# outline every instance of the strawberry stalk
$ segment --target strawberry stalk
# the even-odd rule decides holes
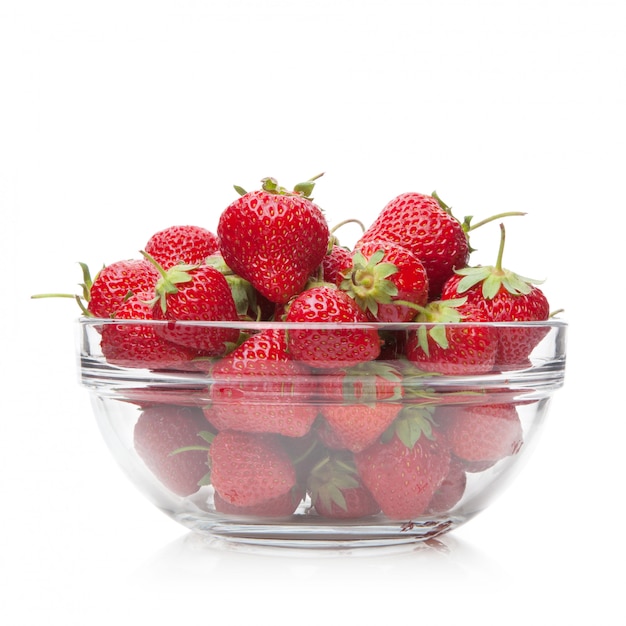
[[[527,213],[516,211],[510,211],[508,212],[502,212],[486,218],[474,224],[470,224],[474,216],[465,216],[461,224],[463,230],[467,236],[472,231],[486,224],[506,217],[517,216],[523,216]],[[450,216],[454,217],[450,206],[443,201],[434,190],[431,195],[437,202],[442,209]],[[476,251],[470,245],[470,252]],[[468,245],[469,243],[469,236],[468,238]]]
[[[162,312],[165,313],[167,309],[167,295],[178,293],[178,284],[191,281],[194,278],[188,273],[199,265],[180,264],[174,266],[166,271],[147,251],[141,250],[140,252],[158,271],[161,277],[156,283],[155,290],[157,295],[151,303],[155,304],[159,302]]]
[[[281,195],[298,195],[312,200],[310,194],[312,193],[315,183],[324,174],[323,172],[312,177],[306,181],[295,185],[293,191],[279,185],[277,180],[272,177],[266,177],[261,180],[263,190],[270,193]],[[240,196],[246,195],[247,191],[240,186],[234,184],[234,188]]]
[[[82,295],[63,293],[57,293],[35,294],[31,296],[31,299],[58,298],[75,299],[84,316],[93,317],[92,314],[84,304],[89,302],[91,289],[93,284],[90,271],[86,263],[79,262],[83,276],[83,283],[78,284],[82,290]]]
[[[506,238],[505,227],[500,223],[501,237],[495,266],[485,266],[469,267],[456,270],[457,274],[463,276],[457,287],[457,292],[462,293],[470,289],[477,284],[482,283],[482,294],[485,299],[493,299],[502,286],[512,295],[519,295],[531,293],[533,284],[541,284],[543,281],[525,277],[503,268],[502,261]]]

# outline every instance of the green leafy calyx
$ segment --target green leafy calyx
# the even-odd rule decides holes
[[[482,294],[485,299],[493,299],[502,288],[513,296],[525,295],[531,292],[533,285],[542,283],[543,281],[525,277],[502,267],[503,254],[506,238],[504,225],[500,223],[501,235],[497,260],[495,266],[484,266],[468,267],[456,270],[457,274],[463,277],[457,285],[457,292],[461,294],[482,283]]]
[[[353,298],[362,309],[376,316],[378,312],[378,305],[391,303],[393,299],[398,293],[397,286],[388,278],[398,272],[397,266],[388,262],[383,262],[385,253],[382,249],[375,252],[368,260],[358,249],[353,255],[353,266],[343,274],[344,278],[340,284],[340,288]]]

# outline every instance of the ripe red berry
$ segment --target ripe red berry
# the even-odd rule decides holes
[[[177,264],[199,265],[203,263],[207,257],[218,250],[219,244],[217,236],[210,231],[202,227],[193,225],[174,225],[153,234],[145,245],[144,250],[149,254],[166,270]]]
[[[104,267],[96,276],[88,289],[88,312],[95,317],[104,318],[113,317],[117,310],[128,297],[134,293],[154,291],[155,286],[159,276],[157,269],[145,259],[120,260]]]
[[[211,468],[211,481],[216,491],[222,499],[231,504],[242,507],[251,507],[277,498],[292,490],[296,484],[296,473],[292,461],[282,445],[280,438],[274,435],[248,433],[232,431],[221,431],[215,437],[210,446],[209,453]]]
[[[303,289],[309,278],[319,266],[327,251],[330,234],[326,219],[321,211],[306,194],[313,188],[310,180],[306,192],[298,191],[290,192],[277,185],[274,179],[263,179],[263,189],[246,193],[228,206],[220,216],[217,230],[220,243],[220,250],[227,265],[236,273],[250,282],[261,294],[273,303],[284,303]]]
[[[429,283],[429,296],[431,300],[438,296],[445,281],[452,275],[454,270],[467,266],[470,252],[468,241],[462,225],[436,197],[411,192],[399,195],[390,201],[356,244],[356,249],[366,242],[374,240],[382,240],[394,242],[406,248],[416,256],[425,267]]]
[[[202,450],[189,450],[178,453],[174,452],[184,447],[206,446],[205,440],[198,434],[207,430],[207,424],[200,408],[180,407],[168,405],[148,407],[142,412],[134,428],[134,446],[137,453],[149,469],[164,486],[178,495],[188,496],[199,490],[199,484],[208,471],[207,460],[207,452]]]
[[[264,433],[276,433],[291,437],[302,437],[309,431],[317,415],[317,408],[311,401],[316,389],[309,368],[294,360],[288,351],[285,331],[268,330],[251,336],[233,351],[216,363],[212,369],[211,404],[206,410],[207,419],[219,430],[235,430]]]
[[[314,286],[302,292],[290,302],[285,321],[290,322],[307,323],[307,329],[291,329],[289,333],[289,349],[294,358],[316,368],[335,368],[348,367],[377,358],[380,353],[380,339],[375,328],[356,329],[348,327],[341,328],[342,324],[368,321],[367,316],[349,296],[334,286],[328,285]],[[324,328],[316,329],[311,327],[315,322],[337,323],[337,328]]]

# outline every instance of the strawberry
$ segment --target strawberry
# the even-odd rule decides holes
[[[212,369],[211,404],[207,409],[207,417],[218,430],[237,430],[249,432],[276,433],[291,437],[301,437],[309,431],[317,415],[317,407],[310,402],[315,389],[309,369],[301,363],[295,361],[288,352],[285,332],[278,330],[266,330],[248,338],[236,349],[216,363]]]
[[[208,470],[206,450],[192,450],[179,454],[174,453],[182,447],[194,447],[202,444],[204,440],[199,435],[207,426],[202,412],[199,408],[180,407],[169,405],[161,405],[147,408],[142,412],[134,427],[134,446],[137,453],[149,469],[165,487],[180,496],[187,496],[196,492]]]
[[[424,514],[433,496],[440,487],[448,474],[451,457],[449,448],[442,433],[433,426],[429,407],[415,405],[405,409],[382,439],[363,451],[355,454],[356,466],[363,483],[370,491],[381,507],[383,513],[389,518],[407,520]]]
[[[489,321],[488,316],[480,309],[459,300],[435,301],[428,304],[415,320],[424,323],[417,329],[409,332],[406,347],[406,355],[416,366],[425,371],[447,375],[475,375],[487,373],[493,369],[498,346],[497,331],[484,323]]]
[[[137,323],[137,324],[122,323],[118,324],[105,324],[102,329],[101,344],[102,353],[108,363],[121,367],[155,369],[181,369],[194,370],[191,361],[197,354],[195,350],[166,340],[156,332],[154,325]],[[153,320],[154,307],[150,302],[154,297],[154,291],[131,295],[117,310],[115,316],[115,320]]]
[[[380,511],[380,507],[371,494],[362,483],[358,475],[352,456],[348,453],[335,453],[327,455],[317,463],[310,473],[307,484],[313,506],[318,514],[324,517],[339,519],[357,518],[376,514]]]
[[[382,240],[369,240],[359,244],[351,259],[350,263],[341,269],[341,279],[338,283],[341,289],[350,295],[368,315],[370,319],[382,322],[409,322],[416,316],[417,312],[413,305],[423,306],[427,303],[429,290],[426,269],[420,260],[411,252],[399,244]]]
[[[388,203],[356,244],[357,249],[367,242],[375,240],[383,240],[393,242],[403,246],[415,255],[425,267],[429,285],[429,299],[434,299],[438,296],[443,285],[456,269],[464,267],[468,264],[470,250],[467,237],[462,225],[451,213],[448,207],[435,196],[409,192],[397,196]]]
[[[198,265],[203,263],[207,257],[218,250],[219,244],[217,236],[203,227],[191,225],[174,225],[153,234],[148,241],[143,249],[150,255],[166,270],[175,265],[180,264]]]
[[[497,260],[494,266],[467,267],[460,270],[446,282],[442,292],[442,299],[454,299],[462,296],[466,298],[467,303],[482,309],[487,314],[489,321],[498,322],[546,321],[550,314],[548,301],[545,295],[535,284],[541,281],[524,277],[502,267],[502,259],[505,242],[505,229],[501,223],[501,237]],[[498,328],[498,349],[495,364],[501,367],[519,368],[527,365],[529,355],[544,336],[548,329],[529,325],[525,328]]]
[[[335,371],[323,377],[320,386],[321,403],[320,410],[341,446],[353,452],[359,452],[375,442],[395,418],[402,408],[403,391],[401,374],[397,369],[382,362],[374,361]]]
[[[339,285],[343,279],[340,273],[352,265],[352,253],[349,249],[339,245],[333,244],[329,252],[324,257],[321,264],[321,279],[325,282]]]
[[[439,514],[448,512],[458,503],[463,496],[467,485],[467,478],[466,469],[463,463],[457,459],[452,458],[450,464],[448,473],[438,489],[434,494],[428,506],[427,513]]]
[[[80,295],[64,293],[56,293],[36,294],[30,297],[37,299],[42,298],[70,298],[76,300],[83,314],[88,317],[109,318],[114,316],[119,306],[130,296],[134,293],[152,291],[159,277],[159,273],[154,266],[144,259],[120,260],[102,268],[93,280],[88,265],[80,262],[83,276],[82,291]]]
[[[85,274],[85,292],[87,303],[87,312],[94,317],[101,318],[107,318],[115,316],[116,312],[119,307],[130,294],[153,290],[159,277],[158,271],[145,259],[132,259],[117,261],[105,267],[97,274],[91,284],[88,269],[83,265],[83,270]]]
[[[240,516],[269,517],[286,517],[292,515],[298,507],[305,495],[303,490],[297,486],[292,489],[280,495],[257,504],[239,506],[228,501],[221,497],[219,493],[215,491],[214,498],[214,506],[216,511],[224,514]]]
[[[249,433],[230,431],[221,431],[215,436],[210,445],[209,454],[211,473],[211,481],[220,498],[233,505],[244,507],[249,507],[264,503],[281,496],[290,491],[296,484],[296,473],[290,457],[282,446],[280,438],[274,435]]]
[[[161,336],[173,342],[202,351],[207,355],[217,355],[224,354],[229,344],[236,342],[240,332],[234,328],[211,327],[189,324],[178,324],[174,322],[197,321],[235,321],[239,319],[230,288],[224,276],[216,269],[207,265],[175,265],[166,271],[144,250],[142,254],[154,264],[160,275],[155,288],[156,296],[153,301],[154,309],[154,319],[173,323],[159,326],[155,329]]]
[[[220,250],[226,263],[234,272],[247,280],[263,295],[273,303],[284,303],[304,288],[309,278],[321,263],[327,251],[330,234],[326,219],[318,206],[314,204],[309,196],[314,184],[312,180],[297,186],[293,192],[279,186],[274,179],[267,178],[262,181],[262,189],[246,193],[229,205],[220,216],[217,232],[220,242]]]
[[[510,403],[502,404],[469,405],[454,407],[446,407],[441,412],[446,416],[440,420],[452,452],[455,456],[468,464],[468,469],[474,470],[477,464],[487,467],[507,456],[517,453],[523,443],[523,434],[522,425],[515,405]]]
[[[353,299],[333,285],[322,284],[311,287],[302,292],[289,303],[285,321],[290,322],[306,323],[308,327],[302,330],[292,328],[289,332],[289,350],[295,359],[317,368],[344,368],[377,358],[380,352],[380,340],[375,327],[354,329],[349,323],[359,323],[368,322],[367,316],[358,306]],[[347,328],[322,328],[315,330],[310,327],[312,322],[320,322],[346,324]]]

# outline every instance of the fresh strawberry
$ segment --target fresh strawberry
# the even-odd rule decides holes
[[[523,444],[523,434],[522,425],[515,404],[502,404],[468,405],[442,408],[444,417],[439,418],[452,452],[456,457],[469,464],[467,468],[475,470],[476,464],[487,467],[507,456],[516,454]]]
[[[427,303],[429,291],[426,269],[420,260],[411,252],[399,244],[382,240],[369,240],[359,244],[348,264],[341,268],[341,278],[338,282],[340,288],[350,295],[368,315],[370,319],[382,322],[409,322],[416,316],[417,312],[413,305],[423,306]]]
[[[451,460],[450,450],[442,434],[433,426],[428,408],[417,405],[406,408],[396,420],[385,437],[365,450],[355,454],[356,467],[365,486],[369,489],[387,517],[394,519],[409,520],[425,513],[433,496],[440,487],[448,474]]]
[[[427,513],[439,514],[448,512],[459,502],[464,495],[467,483],[467,478],[466,469],[463,463],[457,459],[452,458],[447,476],[434,494],[428,506]]]
[[[550,314],[548,301],[545,295],[535,284],[541,281],[524,277],[502,267],[502,258],[505,241],[505,228],[501,225],[501,238],[497,260],[494,266],[467,267],[460,269],[446,283],[442,292],[442,299],[454,299],[465,296],[467,303],[483,309],[491,322],[519,322],[547,320]],[[507,367],[516,368],[526,366],[531,352],[545,335],[547,329],[531,325],[526,327],[498,329],[498,350],[495,363],[502,368]]]
[[[207,461],[207,452],[203,450],[191,450],[178,454],[174,453],[181,448],[203,446],[204,440],[199,434],[208,428],[201,409],[166,405],[148,407],[141,414],[134,428],[134,446],[138,455],[161,483],[170,490],[180,496],[187,496],[196,492],[208,470]]]
[[[296,474],[292,461],[282,445],[280,438],[276,435],[258,434],[230,431],[220,431],[210,444],[209,454],[211,473],[211,481],[216,491],[222,499],[231,504],[242,507],[249,507],[264,503],[290,492],[296,484]]]
[[[212,370],[211,405],[207,409],[207,417],[218,430],[236,430],[249,432],[276,433],[291,437],[301,437],[309,431],[317,415],[317,408],[311,401],[315,388],[309,368],[294,360],[288,352],[285,332],[280,330],[266,330],[248,338],[237,348],[215,364]]]
[[[344,452],[327,455],[312,469],[307,483],[312,503],[317,513],[324,517],[339,519],[357,518],[376,514],[380,511],[380,507],[366,487],[362,483],[357,472],[352,455]]]
[[[257,290],[271,301],[277,303],[284,303],[304,288],[309,278],[319,266],[327,251],[330,234],[326,219],[318,206],[313,203],[309,196],[314,184],[312,180],[297,186],[293,192],[279,186],[273,178],[263,179],[262,189],[246,193],[227,207],[220,216],[217,232],[220,242],[220,250],[226,263],[237,274],[249,281]]]
[[[197,356],[197,350],[168,341],[157,333],[153,324],[128,324],[126,320],[153,320],[154,307],[150,302],[154,297],[154,291],[131,295],[116,311],[115,317],[120,323],[103,325],[101,336],[101,347],[103,355],[108,363],[121,367],[142,368],[157,370],[170,369],[182,369],[193,370],[192,360]]]
[[[342,447],[354,452],[359,452],[375,442],[393,421],[402,408],[403,387],[401,374],[397,369],[383,362],[372,361],[349,368],[337,370],[324,376],[320,385],[321,404],[320,411],[334,433],[336,441],[341,443]]]
[[[439,202],[437,197],[409,192],[400,195],[390,201],[356,244],[355,248],[360,248],[364,243],[375,240],[382,240],[394,242],[406,248],[420,260],[426,269],[429,285],[429,299],[435,299],[439,294],[443,285],[455,270],[467,266],[470,250],[467,237],[462,224],[453,216],[446,205]]]
[[[306,289],[290,302],[285,321],[290,322],[306,323],[308,327],[302,330],[292,328],[289,332],[289,350],[295,359],[317,368],[344,368],[377,358],[380,353],[380,339],[375,328],[354,328],[349,324],[368,322],[367,316],[349,296],[334,286],[323,284]],[[311,322],[337,323],[338,328],[322,328],[315,330],[311,328]],[[340,328],[343,323],[346,327]]]
[[[235,321],[239,319],[230,288],[224,276],[216,269],[207,265],[176,265],[165,271],[145,250],[143,254],[155,265],[160,275],[155,288],[156,294],[154,301],[154,319],[167,321],[172,323],[158,326],[156,330],[161,336],[173,342],[202,351],[207,355],[220,355],[226,352],[229,344],[236,342],[240,334],[236,328],[203,326],[175,322],[220,321]]]
[[[329,251],[324,257],[321,264],[321,279],[325,282],[339,285],[343,279],[341,272],[352,266],[352,252],[347,248],[334,243]]]
[[[98,318],[107,318],[115,316],[117,310],[129,295],[140,292],[153,291],[159,276],[158,271],[145,259],[120,260],[104,267],[94,278],[93,283],[89,284],[89,273],[86,266],[82,266],[86,276],[84,288],[87,301],[87,309],[89,314]]]
[[[304,490],[297,486],[283,494],[257,504],[240,506],[233,504],[221,497],[219,493],[215,491],[214,498],[214,504],[216,512],[232,515],[248,517],[269,517],[273,518],[282,517],[287,517],[293,514],[299,506],[305,495]]]
[[[218,250],[219,244],[217,236],[203,227],[191,225],[174,225],[153,234],[148,241],[144,249],[150,255],[166,270],[177,264],[196,265],[202,264],[207,257]]]
[[[411,330],[407,339],[406,352],[407,358],[424,371],[448,375],[475,375],[487,373],[493,369],[498,345],[497,331],[484,323],[490,321],[484,311],[461,300],[430,302],[415,320],[422,323],[417,330]]]

